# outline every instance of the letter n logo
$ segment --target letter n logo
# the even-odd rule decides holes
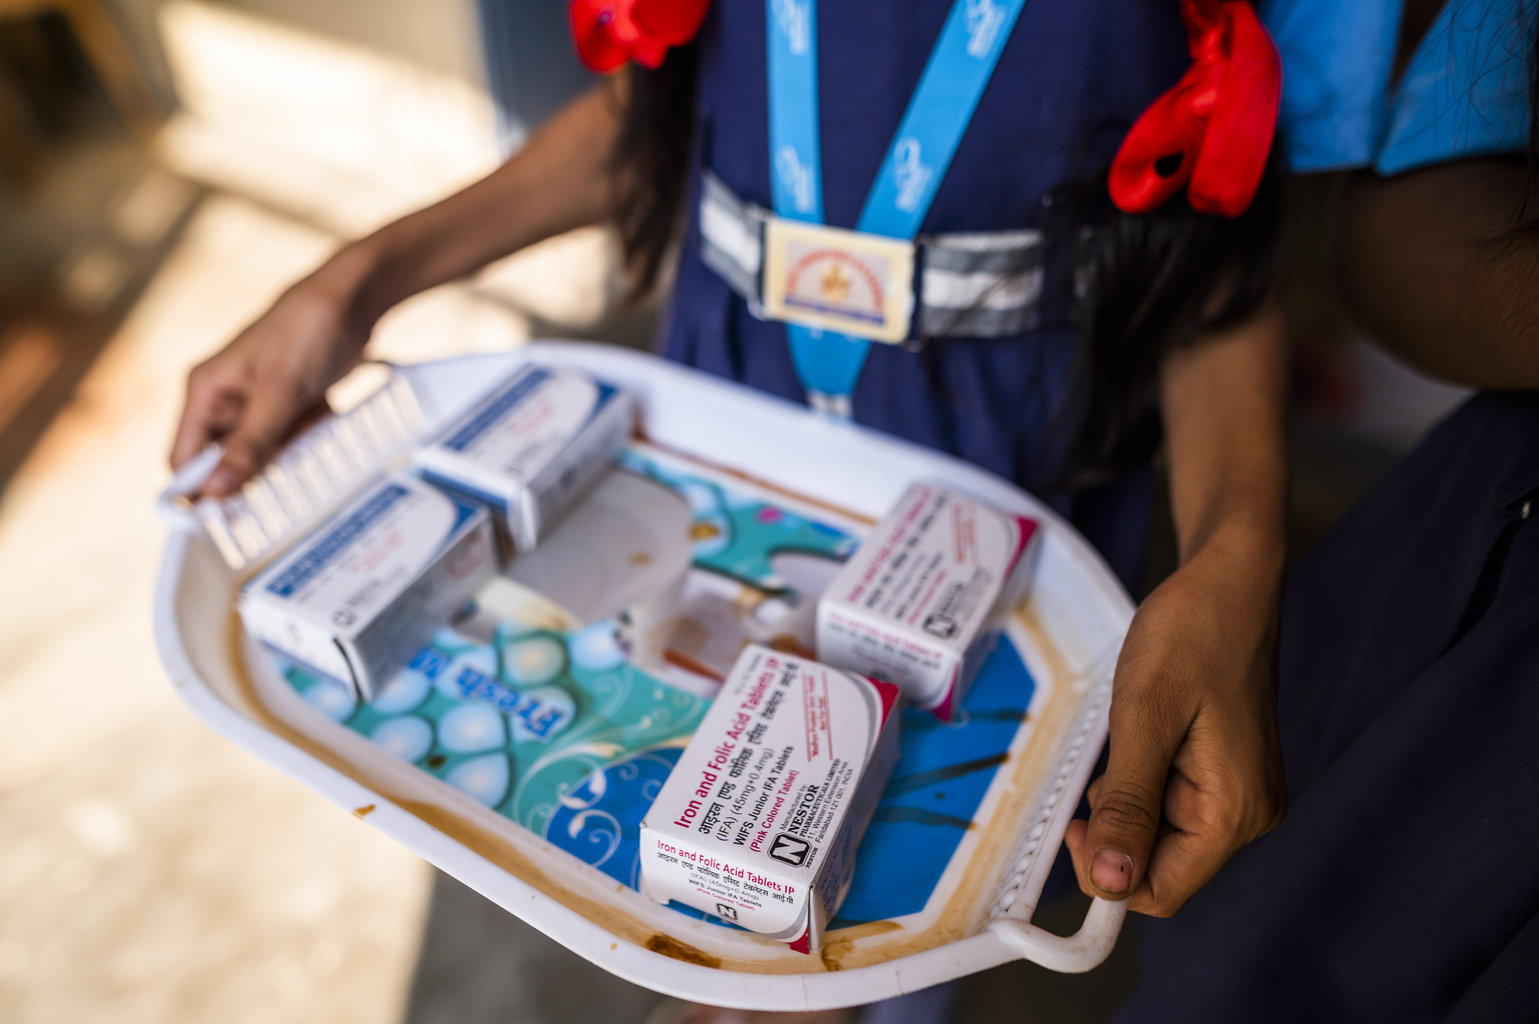
[[[801,866],[810,854],[810,844],[804,840],[786,833],[776,834],[769,851],[770,856],[794,866]]]

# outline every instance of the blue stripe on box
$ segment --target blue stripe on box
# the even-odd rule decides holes
[[[300,556],[283,572],[268,584],[266,589],[276,596],[287,598],[307,583],[349,547],[396,504],[407,497],[411,493],[399,484],[388,484]]]
[[[429,469],[420,469],[419,473],[424,481],[444,492],[459,504],[459,498],[476,502],[504,515],[509,512],[509,504],[505,497],[466,484],[462,481],[444,476]],[[464,522],[463,516],[456,525]]]
[[[442,442],[443,447],[456,451],[462,451],[499,420],[522,402],[533,392],[552,377],[550,372],[540,367],[528,366],[505,386],[501,393],[497,395],[469,421],[460,426],[457,430]]]
[[[455,507],[455,520],[445,540],[446,545],[451,542],[462,526],[480,510],[480,506],[466,501],[452,494],[444,494]]]

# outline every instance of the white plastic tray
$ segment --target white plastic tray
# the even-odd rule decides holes
[[[1120,929],[1126,904],[1095,901],[1077,935],[1058,937],[1030,923],[1043,883],[1104,738],[1112,669],[1133,610],[1127,595],[1088,544],[1059,517],[1016,487],[967,464],[645,355],[600,345],[542,342],[506,355],[471,357],[401,368],[424,412],[428,432],[469,404],[485,387],[527,358],[574,366],[632,389],[640,399],[644,437],[684,462],[781,496],[794,507],[822,509],[844,523],[872,522],[917,478],[935,480],[1045,523],[1044,550],[1032,594],[1015,612],[1006,632],[1036,684],[1029,711],[922,912],[833,931],[821,955],[805,956],[757,936],[691,918],[660,905],[333,722],[295,694],[242,637],[232,604],[240,580],[190,515],[177,521],[165,551],[156,598],[156,635],[162,659],[181,698],[211,728],[355,814],[570,949],[625,979],[681,998],[718,1005],[771,1010],[827,1009],[888,998],[1025,957],[1055,971],[1085,971],[1105,960]],[[550,549],[593,552],[596,541],[581,530],[614,532],[629,499],[600,489],[586,515],[576,514]],[[561,589],[561,565],[549,556],[527,566],[542,589]],[[578,605],[594,586],[590,564],[569,579]],[[652,571],[599,590],[644,588],[658,577]]]

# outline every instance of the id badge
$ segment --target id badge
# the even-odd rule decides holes
[[[767,317],[885,343],[900,343],[907,337],[913,310],[914,245],[909,241],[772,217],[766,219],[764,239],[763,308]]]

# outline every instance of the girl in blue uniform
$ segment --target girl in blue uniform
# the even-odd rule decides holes
[[[1539,520],[1539,240],[1535,225],[1539,11],[1520,0],[1320,4],[1278,1],[1267,13],[1288,62],[1291,158],[1300,171],[1362,168],[1347,185],[1336,248],[1345,299],[1374,339],[1424,371],[1483,390],[1442,423],[1289,577],[1282,626],[1279,714],[1290,803],[1289,817],[1278,829],[1240,852],[1176,919],[1145,924],[1140,988],[1119,1019],[1131,1022],[1523,1021],[1539,1018]],[[1358,41],[1325,62],[1320,37]]]
[[[254,472],[360,352],[377,317],[403,298],[559,232],[599,221],[617,222],[637,290],[653,287],[671,251],[680,253],[660,344],[668,357],[965,458],[1016,481],[1066,513],[1131,584],[1141,560],[1149,503],[1148,460],[1164,434],[1182,565],[1140,605],[1116,672],[1109,760],[1088,820],[1071,826],[1068,842],[1084,887],[1155,915],[1175,912],[1239,846],[1275,825],[1283,809],[1274,715],[1274,633],[1283,556],[1282,333],[1269,273],[1275,198],[1265,168],[1276,111],[1276,59],[1248,4],[1229,0],[913,0],[899,5],[867,0],[610,0],[574,4],[578,36],[594,64],[626,67],[560,113],[502,168],[465,191],[345,248],[191,376],[173,464],[220,439],[225,457],[204,490],[226,494]],[[818,273],[777,275],[778,261]]]

